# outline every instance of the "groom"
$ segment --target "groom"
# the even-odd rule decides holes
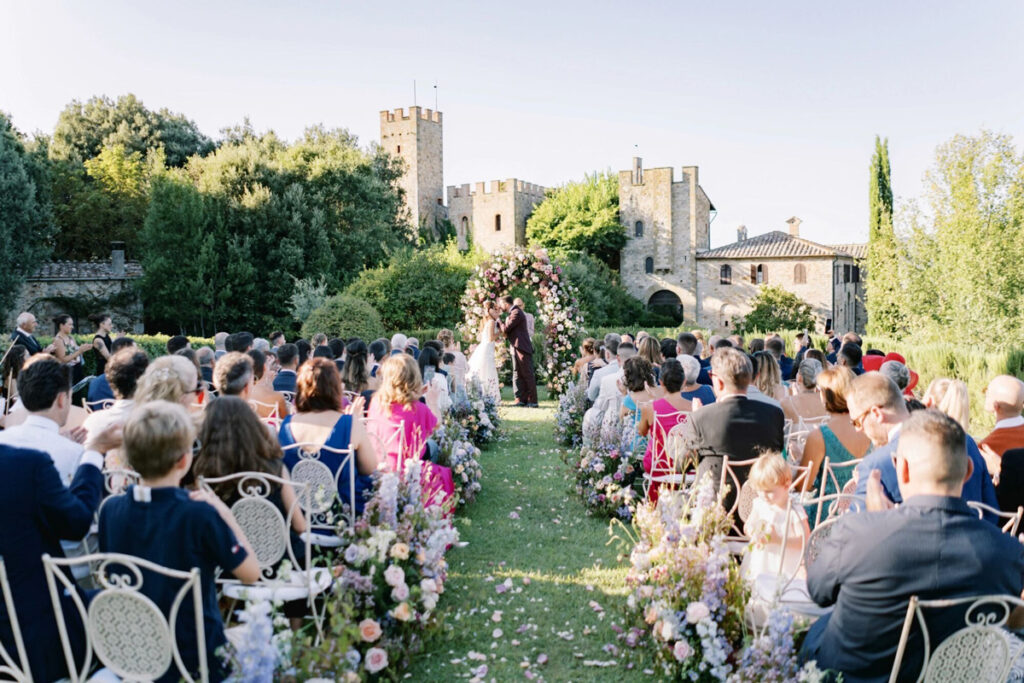
[[[537,399],[536,382],[533,364],[533,348],[528,329],[525,311],[514,303],[512,296],[504,296],[499,300],[501,311],[508,313],[504,322],[498,321],[498,325],[511,345],[513,352],[513,379],[517,401],[516,407],[537,407]]]

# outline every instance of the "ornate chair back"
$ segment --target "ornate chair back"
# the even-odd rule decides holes
[[[85,400],[84,404],[84,408],[87,413],[92,413],[110,408],[114,403],[114,399],[102,399],[90,402]]]
[[[348,519],[350,525],[355,523],[355,484],[356,466],[354,449],[339,449],[328,446],[311,443],[296,443],[283,448],[284,452],[294,451],[298,460],[289,471],[293,482],[308,485],[309,495],[307,500],[300,499],[299,504],[312,515],[310,528],[333,532],[338,527],[332,515],[336,505],[341,506]],[[322,453],[330,453],[338,456],[340,460],[337,470],[333,472],[321,459]],[[349,504],[345,506],[340,492],[347,489]],[[348,476],[342,481],[346,463]]]
[[[1006,521],[1001,526],[1002,530],[1012,536],[1016,536],[1021,523],[1022,516],[1024,516],[1024,507],[1018,506],[1017,510],[1013,512],[1004,512],[980,502],[974,501],[968,501],[967,505],[974,509],[978,512],[979,519],[983,519],[986,512],[999,518]]]
[[[22,635],[20,629],[3,558],[0,556],[0,589],[8,618],[10,628],[12,632],[18,661],[14,661],[11,653],[0,642],[0,674],[7,680],[13,680],[19,683],[32,683],[32,677]]]

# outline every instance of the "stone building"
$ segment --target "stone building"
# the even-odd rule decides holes
[[[441,112],[415,106],[411,106],[407,114],[402,108],[380,112],[381,145],[387,153],[402,160],[405,164],[405,172],[399,184],[405,192],[405,200],[413,226],[434,228],[439,220],[445,217],[443,202],[443,144]]]
[[[102,313],[111,314],[116,330],[137,333],[143,332],[143,309],[141,301],[133,287],[134,282],[142,276],[142,267],[137,261],[126,261],[123,243],[114,242],[110,260],[76,261],[57,261],[44,264],[25,281],[13,307],[8,313],[5,330],[15,330],[17,314],[24,311],[32,312],[40,323],[40,334],[52,335],[54,331],[49,321],[58,314],[65,313],[74,316],[77,331],[84,333],[91,331],[87,319],[88,315]]]
[[[504,181],[492,180],[488,189],[482,181],[477,183],[472,191],[469,184],[447,187],[448,215],[455,227],[460,249],[467,249],[470,242],[489,252],[495,252],[514,246],[526,245],[526,223],[535,206],[544,199],[545,188],[513,178]]]

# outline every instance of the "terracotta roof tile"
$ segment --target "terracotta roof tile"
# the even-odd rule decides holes
[[[823,245],[779,231],[771,231],[748,239],[698,253],[697,259],[767,258],[774,257],[821,257],[850,255],[846,249]]]

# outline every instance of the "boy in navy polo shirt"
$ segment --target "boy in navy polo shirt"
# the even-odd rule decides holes
[[[212,681],[219,681],[227,674],[215,651],[227,642],[218,606],[214,578],[217,567],[249,584],[259,578],[258,561],[236,520],[222,501],[206,492],[189,492],[178,487],[191,465],[195,428],[183,406],[165,401],[154,401],[136,408],[124,428],[123,452],[130,466],[141,475],[141,485],[129,487],[124,495],[111,497],[102,508],[99,523],[99,545],[101,551],[127,554],[145,559],[168,568],[187,571],[197,566],[201,575],[207,660]],[[184,600],[179,611],[175,636],[182,660],[191,672],[198,672],[198,656],[191,600]],[[182,582],[143,570],[142,591],[167,615]],[[177,681],[180,677],[174,664],[158,681]]]

